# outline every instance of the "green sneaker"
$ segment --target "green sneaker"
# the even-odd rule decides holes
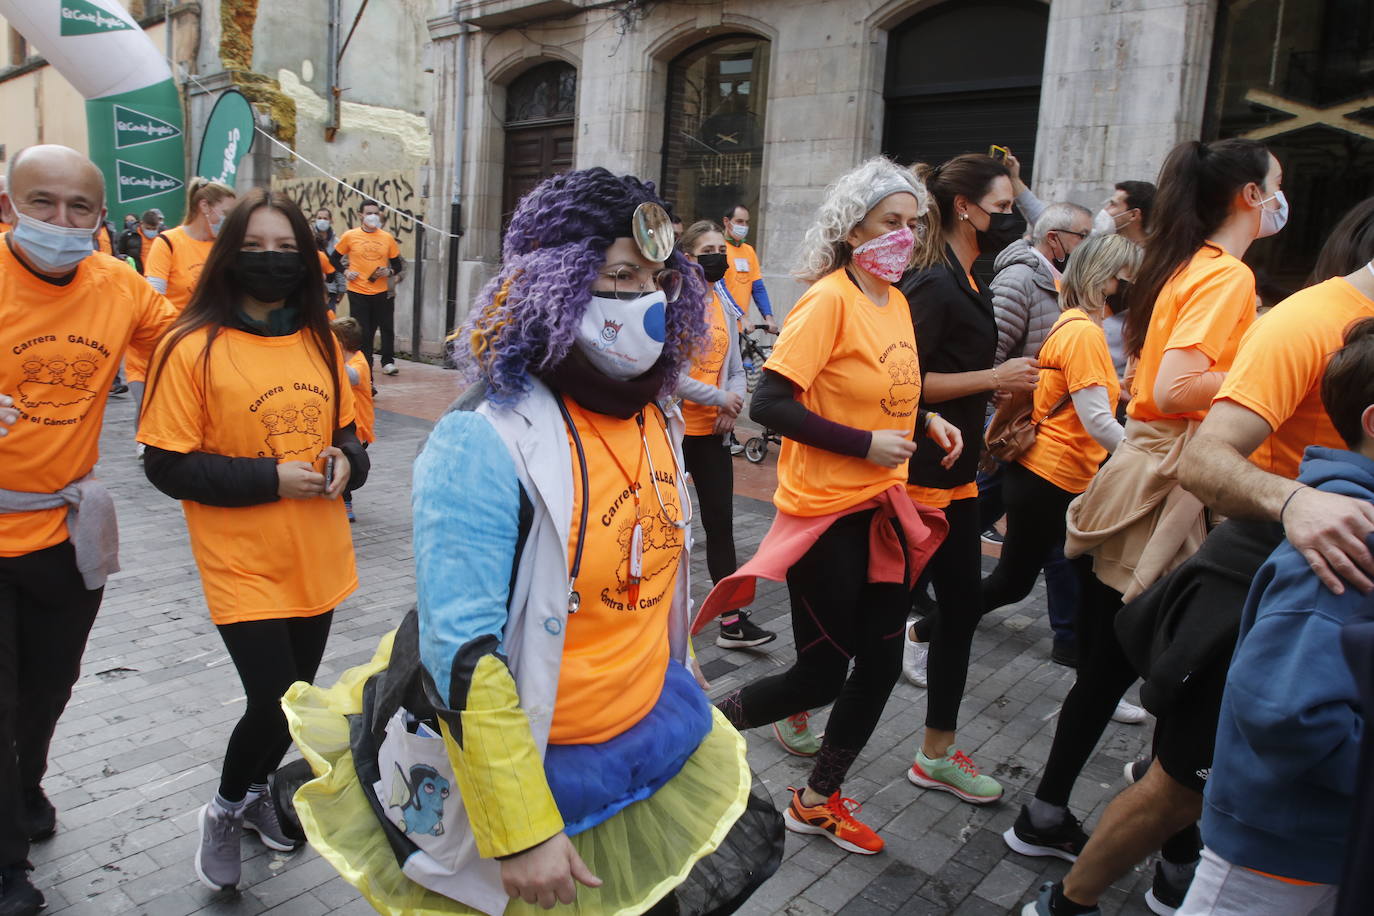
[[[821,744],[817,736],[809,730],[808,721],[811,713],[803,711],[772,724],[778,740],[787,752],[796,756],[813,757],[819,752]]]
[[[954,748],[950,748],[946,756],[940,759],[930,759],[922,751],[918,751],[915,762],[908,772],[907,777],[910,782],[919,787],[946,791],[967,802],[975,804],[988,804],[999,800],[1003,794],[1003,788],[996,780],[980,773],[977,767],[967,755]]]

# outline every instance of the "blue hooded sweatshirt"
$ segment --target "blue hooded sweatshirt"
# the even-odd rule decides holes
[[[1356,788],[1363,719],[1357,687],[1341,650],[1341,627],[1367,600],[1353,587],[1338,597],[1321,584],[1302,556],[1285,540],[1259,570],[1243,610],[1238,642],[1227,678],[1211,772],[1207,781],[1202,826],[1203,840],[1214,852],[1235,865],[1303,881],[1335,885],[1340,881]],[[1374,461],[1352,452],[1313,446],[1305,452],[1298,480],[1321,490],[1374,501]]]

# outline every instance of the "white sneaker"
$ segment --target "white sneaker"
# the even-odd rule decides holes
[[[1143,708],[1130,703],[1123,699],[1118,704],[1112,716],[1113,721],[1125,724],[1140,724],[1147,717],[1147,712]]]
[[[903,673],[907,680],[918,687],[927,687],[927,666],[929,650],[929,644],[910,639],[910,625],[904,629]]]
[[[394,363],[387,363],[382,366],[382,373],[390,376],[398,375],[398,369]]]
[[[135,453],[138,460],[140,461],[144,460],[146,447],[143,443],[137,441]]]

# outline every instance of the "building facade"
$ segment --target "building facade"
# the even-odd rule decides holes
[[[1267,141],[1284,163],[1291,228],[1256,245],[1249,260],[1276,295],[1301,284],[1327,231],[1345,210],[1374,192],[1374,7],[1361,0],[587,0],[387,0],[297,0],[291,4],[206,0],[174,7],[174,17],[196,12],[199,33],[186,61],[190,143],[217,89],[232,84],[251,92],[264,129],[281,143],[257,143],[239,183],[274,183],[309,206],[327,201],[342,226],[361,200],[335,177],[397,208],[388,220],[415,266],[398,290],[397,329],[402,342],[432,356],[497,267],[502,228],[520,195],[550,173],[597,165],[654,179],[683,219],[718,218],[736,202],[752,209],[752,234],[776,308],[784,313],[802,289],[789,275],[795,253],[826,184],[865,157],[885,153],[905,162],[930,161],[1003,144],[1019,155],[1029,184],[1046,200],[1068,199],[1097,209],[1118,180],[1154,178],[1168,150],[1182,139],[1248,136]],[[34,74],[0,70],[0,112],[23,109],[25,89],[10,85]]]

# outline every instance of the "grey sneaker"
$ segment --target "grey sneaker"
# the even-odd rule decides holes
[[[243,813],[243,828],[256,832],[264,845],[276,851],[291,851],[297,848],[297,843],[290,837],[286,835],[280,823],[275,803],[269,792],[250,796]]]
[[[199,814],[200,842],[194,861],[196,874],[202,883],[213,890],[233,889],[237,886],[241,877],[241,856],[240,843],[243,826],[242,812],[237,815],[229,814],[213,802],[201,807]]]

